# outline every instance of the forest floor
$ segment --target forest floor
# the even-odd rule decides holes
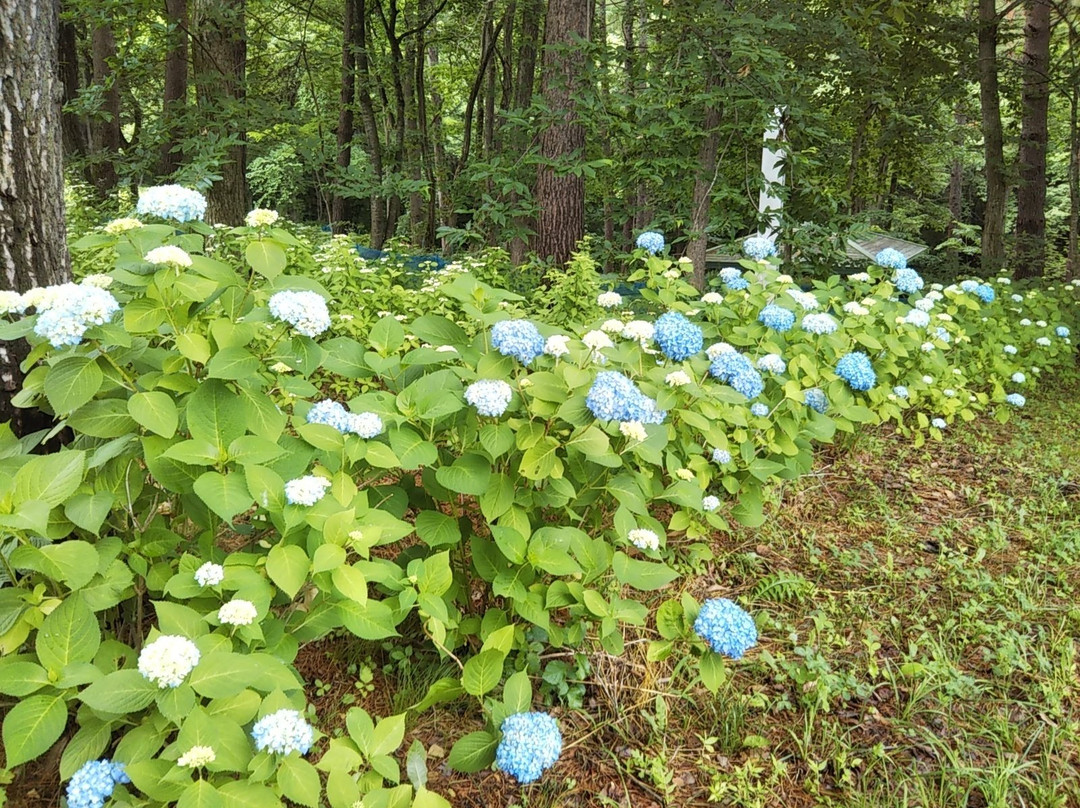
[[[403,751],[417,737],[428,747],[429,785],[458,808],[566,808],[724,805],[745,808],[844,806],[868,808],[1073,808],[1080,805],[1080,683],[1076,637],[1080,637],[1080,386],[1075,378],[1032,392],[1026,408],[1006,426],[989,419],[950,427],[943,442],[918,447],[888,428],[869,429],[843,446],[825,447],[814,472],[776,491],[765,525],[715,537],[715,561],[699,561],[683,570],[695,597],[740,597],[759,622],[760,644],[728,669],[732,675],[715,698],[695,681],[694,666],[646,660],[649,632],[627,637],[627,653],[616,658],[597,648],[565,653],[561,673],[546,684],[549,691],[577,697],[580,709],[554,706],[566,743],[560,762],[535,785],[521,789],[502,773],[455,774],[444,763],[454,739],[483,726],[475,710],[451,703],[411,717]],[[331,733],[352,704],[389,716],[419,701],[431,681],[454,672],[389,646],[333,639],[305,647],[298,661],[322,729]],[[53,771],[25,772],[10,804],[16,808],[60,804]],[[654,593],[653,607],[679,592]]]

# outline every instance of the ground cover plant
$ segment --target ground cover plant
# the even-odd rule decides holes
[[[647,720],[659,739],[679,712],[666,699],[691,701],[728,728],[698,739],[709,755],[767,748],[770,735],[741,731],[752,711],[801,711],[802,766],[832,710],[877,693],[874,683],[834,665],[832,653],[845,642],[863,642],[871,679],[969,698],[979,686],[916,648],[885,647],[884,636],[840,636],[829,621],[856,602],[824,596],[808,573],[831,564],[803,546],[807,564],[776,569],[726,545],[755,530],[766,559],[793,539],[778,536],[767,502],[814,470],[820,445],[841,441],[851,452],[870,426],[911,451],[924,451],[986,414],[1014,424],[1033,390],[1070,371],[1079,295],[1075,284],[1023,289],[1000,277],[931,287],[894,252],[884,251],[864,273],[797,286],[768,240],[748,239],[745,260],[703,294],[687,282],[689,263],[666,258],[660,234],[642,234],[627,281],[643,285],[641,311],[624,311],[620,293],[602,288],[586,255],[552,277],[549,292],[528,298],[481,280],[499,254],[410,278],[406,269],[367,263],[339,240],[315,250],[272,211],[253,210],[241,228],[208,227],[199,194],[173,185],[144,192],[134,217],[114,221],[77,243],[81,282],[5,296],[3,337],[32,344],[18,404],[53,413],[67,440],[60,452],[33,454],[52,435],[0,436],[0,519],[4,525],[0,693],[13,700],[2,724],[8,769],[53,757],[69,805],[192,806],[439,806],[456,797],[427,787],[447,769],[475,777],[493,768],[508,800],[558,799],[561,754],[605,730],[571,711],[639,665],[659,676]],[[742,759],[737,775],[700,763],[711,800],[749,802],[792,776],[784,757]],[[635,744],[616,754],[620,771],[662,802],[687,787],[678,750]],[[334,688],[303,675],[334,642],[371,651],[351,660],[356,688],[335,712],[313,708]],[[807,794],[845,787],[869,769],[838,748],[797,776]],[[957,625],[1010,664],[1024,658],[1030,639]],[[814,627],[782,654],[784,623],[764,605],[805,605]],[[376,670],[409,683],[378,709],[360,704]],[[416,732],[434,708],[464,731],[426,745]],[[1063,640],[1048,637],[1053,665],[1069,665]],[[754,672],[762,689],[734,691]],[[1043,746],[1051,771],[1061,750]],[[794,692],[768,689],[790,678]]]

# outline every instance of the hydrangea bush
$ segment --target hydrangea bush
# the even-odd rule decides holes
[[[752,614],[728,599],[671,598],[652,614],[634,593],[665,589],[680,577],[682,554],[711,559],[709,537],[737,522],[760,525],[765,487],[811,469],[814,445],[865,423],[891,421],[918,442],[989,409],[1000,419],[1014,418],[1042,377],[1073,357],[1077,289],[988,295],[1002,280],[903,293],[895,283],[896,266],[874,266],[859,279],[831,278],[800,290],[763,244],[703,296],[685,280],[689,266],[643,249],[629,281],[640,284],[649,316],[627,311],[576,263],[561,282],[588,292],[554,320],[458,267],[429,291],[431,309],[375,310],[388,300],[339,286],[284,223],[263,211],[239,228],[212,229],[198,221],[109,225],[77,245],[101,279],[4,300],[3,338],[30,341],[29,373],[15,403],[52,412],[75,437],[60,453],[31,454],[42,434],[21,441],[0,428],[0,517],[10,538],[0,548],[0,693],[20,699],[2,723],[9,767],[41,757],[72,726],[59,771],[89,806],[99,793],[140,807],[185,804],[264,805],[444,804],[413,765],[403,774],[395,754],[405,738],[406,714],[377,719],[353,707],[340,737],[322,735],[293,664],[300,646],[343,631],[365,640],[427,643],[458,669],[436,682],[415,709],[472,698],[485,725],[455,742],[447,762],[463,772],[496,766],[522,784],[557,764],[563,739],[552,717],[535,712],[531,678],[543,672],[535,647],[576,648],[588,639],[619,655],[626,626],[656,625],[650,660],[689,654],[704,685],[714,691],[758,638]],[[64,306],[65,327],[49,325],[57,300],[90,302]]]

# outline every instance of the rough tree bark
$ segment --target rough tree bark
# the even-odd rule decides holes
[[[693,189],[690,228],[690,238],[687,244],[686,253],[693,263],[693,285],[700,290],[704,289],[706,266],[707,230],[710,218],[712,191],[716,181],[718,152],[720,140],[719,127],[721,116],[720,105],[715,101],[706,101],[703,125],[704,134],[699,148],[697,170]],[[706,81],[706,97],[715,92],[721,83],[711,72]]]
[[[1050,21],[1051,3],[1047,0],[1027,0],[1025,11],[1025,40],[1023,62],[1022,120],[1018,160],[1019,166],[1015,255],[1015,278],[1040,277],[1043,273],[1045,258],[1046,151],[1048,138],[1047,118],[1050,89],[1049,79],[1051,30]]]
[[[995,0],[979,0],[978,51],[978,71],[986,182],[986,197],[981,244],[982,272],[987,276],[997,273],[1004,265],[1004,224],[1006,201],[1006,183],[997,59],[998,24],[999,20]]]
[[[544,100],[554,119],[540,135],[540,154],[535,195],[538,208],[536,251],[540,257],[561,264],[567,262],[584,232],[585,186],[584,177],[569,172],[569,161],[583,158],[586,131],[576,115],[574,94],[584,74],[585,54],[580,42],[589,40],[591,24],[588,3],[581,0],[550,0],[545,28],[542,81]]]
[[[63,91],[62,103],[65,105],[76,100],[81,86],[79,71],[77,33],[74,23],[63,20],[60,24],[59,38],[59,65]],[[88,123],[85,117],[72,113],[62,113],[62,139],[65,156],[84,158],[88,153],[90,140]]]
[[[162,115],[165,138],[161,148],[160,173],[168,177],[182,167],[184,159],[179,143],[181,135],[179,120],[185,112],[188,89],[188,56],[189,52],[188,33],[188,0],[165,0],[166,19],[169,26],[169,47],[166,55]]]
[[[357,0],[356,11],[358,18],[358,35],[356,56],[358,76],[358,99],[368,155],[372,170],[373,180],[376,187],[370,198],[370,235],[371,247],[380,250],[387,236],[387,220],[386,201],[379,190],[384,178],[381,141],[371,92],[374,84],[368,51],[367,11],[366,0]]]
[[[93,116],[90,125],[92,158],[92,177],[97,195],[102,199],[107,199],[113,195],[118,182],[116,164],[121,144],[120,113],[120,95],[112,65],[117,55],[116,41],[110,24],[102,24],[94,28],[92,34],[92,70],[93,84],[104,88],[101,94],[102,106],[97,115]]]
[[[339,116],[337,130],[337,149],[336,166],[338,170],[338,183],[342,182],[351,164],[352,145],[354,134],[354,114],[356,75],[356,50],[359,38],[358,31],[360,27],[355,0],[344,0],[343,43]],[[346,232],[350,220],[348,199],[339,193],[335,193],[331,201],[331,226],[334,233]]]
[[[3,269],[3,289],[20,291],[70,280],[70,266],[66,249],[63,198],[61,111],[62,88],[57,72],[59,0],[0,0],[0,265]],[[11,397],[20,389],[23,376],[19,366],[27,351],[27,344],[22,340],[0,343],[0,422],[10,420],[17,434],[26,434],[49,425],[48,417],[35,410],[21,410],[11,407]]]
[[[226,149],[225,158],[220,167],[221,178],[212,185],[207,196],[207,221],[241,225],[249,208],[249,195],[246,176],[246,133],[242,108],[245,97],[246,49],[246,29],[245,0],[196,0],[192,14],[197,40],[192,51],[198,103],[208,128],[219,136],[228,138],[234,143]]]

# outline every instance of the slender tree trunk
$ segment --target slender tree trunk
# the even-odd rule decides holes
[[[521,24],[518,57],[514,87],[513,107],[520,112],[527,110],[532,104],[535,81],[536,62],[540,29],[540,22],[543,9],[540,0],[521,0]],[[527,240],[521,235],[516,235],[511,239],[509,252],[511,263],[516,267],[524,263],[528,246]],[[514,148],[517,153],[522,154],[529,150],[528,133],[516,128],[514,134]],[[520,233],[533,229],[534,222],[525,217],[515,217],[515,230]],[[517,192],[511,194],[511,203],[516,206],[520,201]]]
[[[91,145],[93,157],[92,174],[96,192],[101,199],[108,199],[114,194],[118,181],[116,166],[121,144],[120,117],[120,95],[112,65],[117,56],[116,43],[111,26],[106,24],[94,28],[92,34],[92,73],[94,86],[104,88],[101,92],[102,104],[100,112],[91,120]]]
[[[64,92],[57,74],[59,30],[57,0],[0,0],[0,259],[4,289],[20,291],[70,280],[70,266],[66,247],[63,199],[62,135],[60,103]],[[11,399],[21,388],[23,376],[20,366],[29,349],[22,339],[9,342],[0,342],[0,422],[11,420],[14,431],[24,435],[49,425],[49,419],[39,412],[12,408]]]
[[[579,41],[589,41],[591,22],[588,3],[581,0],[550,0],[544,35],[543,80],[544,100],[554,119],[540,132],[540,161],[537,174],[536,199],[539,211],[536,244],[539,257],[561,264],[567,262],[584,232],[585,188],[584,177],[570,173],[570,162],[584,158],[585,130],[576,113],[575,93],[583,79],[586,57]]]
[[[358,15],[358,45],[356,54],[358,77],[358,98],[362,124],[364,131],[368,157],[372,170],[372,178],[376,187],[370,198],[370,233],[371,247],[380,250],[387,236],[386,219],[386,202],[380,191],[384,178],[381,141],[372,96],[372,89],[374,85],[368,50],[368,35],[366,5],[366,0],[357,0],[356,10]]]
[[[160,174],[167,177],[181,168],[185,160],[180,143],[181,134],[179,121],[186,111],[188,88],[188,57],[189,53],[188,30],[189,25],[188,0],[165,0],[166,21],[169,27],[169,44],[166,56],[162,116],[165,140],[161,147]]]
[[[1004,225],[1006,202],[1006,185],[997,61],[998,20],[996,0],[979,0],[979,16],[978,39],[979,51],[978,68],[986,184],[986,201],[983,224],[981,249],[983,274],[988,276],[998,273],[1004,265]]]
[[[951,238],[955,232],[956,225],[962,221],[963,213],[963,174],[964,170],[963,153],[964,129],[967,123],[966,116],[959,111],[955,111],[954,116],[956,131],[954,146],[956,150],[951,164],[948,191],[948,206],[950,218],[946,231],[946,238]],[[955,270],[958,265],[958,251],[954,246],[947,251],[947,258],[949,266]]]
[[[336,135],[337,139],[336,167],[338,171],[337,183],[342,183],[351,164],[352,145],[354,134],[354,115],[356,72],[356,54],[358,22],[356,4],[355,0],[344,0],[343,42],[339,117]],[[334,233],[343,233],[349,229],[349,200],[336,191],[331,200],[331,226]]]
[[[1068,177],[1070,205],[1070,220],[1067,266],[1067,277],[1071,279],[1080,278],[1080,122],[1077,115],[1080,110],[1080,90],[1074,85],[1071,93],[1070,104],[1070,153]]]
[[[77,99],[81,85],[79,73],[79,65],[76,28],[71,21],[61,21],[60,26],[59,55],[60,76],[63,88],[63,104],[67,105]],[[88,155],[90,138],[88,122],[84,116],[65,112],[62,116],[62,137],[65,156],[83,159]]]
[[[194,17],[198,40],[194,49],[194,63],[199,105],[208,128],[238,142],[228,148],[219,170],[222,178],[212,185],[208,194],[207,220],[233,225],[241,224],[249,207],[249,197],[246,175],[246,133],[244,108],[246,77],[246,27],[245,0],[196,0]]]
[[[719,130],[721,111],[717,102],[708,99],[706,103],[703,125],[703,137],[699,148],[697,170],[693,187],[689,241],[686,248],[686,254],[693,263],[693,285],[700,290],[704,289],[706,268],[707,230],[710,219],[711,198],[717,172],[717,159],[720,139]],[[706,97],[719,87],[719,80],[710,74],[706,82]]]
[[[1048,139],[1048,106],[1050,90],[1049,78],[1051,29],[1050,24],[1051,5],[1049,0],[1027,0],[1025,12],[1025,41],[1023,63],[1022,122],[1018,160],[1019,168],[1015,256],[1016,262],[1015,276],[1019,278],[1038,277],[1043,274],[1046,249],[1045,239],[1046,171],[1046,151]]]
[[[865,144],[867,129],[874,114],[874,105],[872,101],[867,101],[863,114],[859,121],[852,139],[847,181],[849,197],[849,215],[856,215],[861,213],[864,208],[864,202],[858,190],[858,166],[862,156],[862,151]]]

